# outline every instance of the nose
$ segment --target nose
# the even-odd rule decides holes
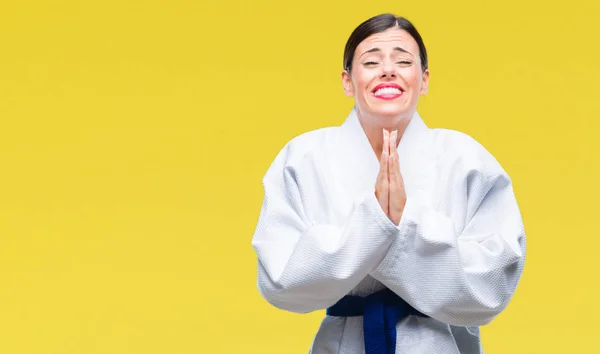
[[[381,77],[383,78],[388,77],[395,78],[396,76],[395,68],[391,62],[386,60],[383,64],[382,66],[382,70]]]

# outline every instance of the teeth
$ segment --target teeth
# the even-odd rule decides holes
[[[373,94],[378,95],[384,95],[397,94],[401,94],[401,92],[399,89],[390,87],[386,87],[388,88],[383,88],[378,90]]]

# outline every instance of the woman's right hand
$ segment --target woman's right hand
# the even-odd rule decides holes
[[[378,201],[385,215],[389,217],[389,188],[390,190],[389,181],[389,162],[388,164],[389,156],[389,148],[390,132],[384,129],[383,132],[383,139],[382,150],[380,158],[380,169],[376,180],[375,189],[375,194]]]

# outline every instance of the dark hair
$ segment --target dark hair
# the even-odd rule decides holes
[[[421,65],[422,70],[425,71],[428,67],[428,62],[426,49],[422,39],[419,33],[412,23],[403,17],[398,17],[393,14],[382,14],[373,17],[360,24],[351,34],[346,44],[344,52],[344,69],[350,72],[355,51],[358,45],[365,39],[374,34],[382,32],[393,27],[397,27],[408,32],[416,41],[419,49]]]

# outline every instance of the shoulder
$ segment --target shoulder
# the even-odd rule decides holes
[[[289,169],[297,169],[308,158],[314,159],[321,155],[325,148],[337,135],[340,127],[325,127],[302,133],[289,140],[277,153],[273,161],[267,171],[265,177],[275,173],[280,173],[284,170]]]
[[[291,139],[283,148],[280,153],[285,152],[286,159],[288,163],[293,164],[293,163],[303,159],[307,155],[311,155],[317,153],[323,149],[328,142],[336,133],[339,127],[326,127],[303,133]]]
[[[508,175],[498,160],[494,157],[490,151],[474,138],[466,133],[455,130],[441,128],[429,129],[432,136],[433,145],[437,156],[445,162],[453,167],[459,167],[468,173],[474,171],[487,177],[491,177],[501,175]]]

